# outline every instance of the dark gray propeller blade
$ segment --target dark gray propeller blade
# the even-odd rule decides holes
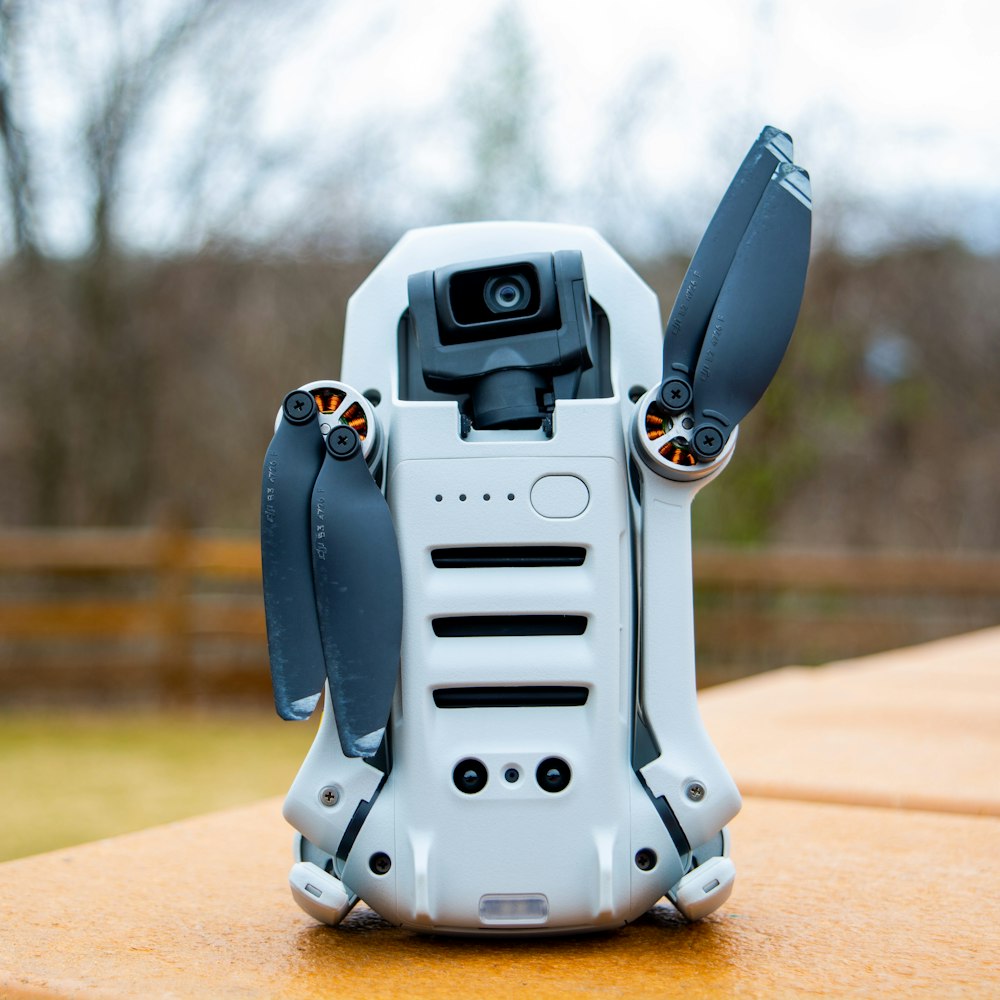
[[[789,342],[801,304],[809,256],[811,229],[811,194],[808,174],[800,167],[783,163],[769,182],[746,231],[718,297],[696,365],[695,401],[695,425],[691,440],[693,453],[705,462],[720,454],[734,427],[760,399],[777,370]]]
[[[695,365],[708,323],[727,274],[752,216],[771,176],[780,163],[791,163],[793,148],[791,136],[769,125],[764,128],[741,164],[707,228],[686,272],[667,323],[664,342],[662,382],[660,401],[669,412],[680,413],[691,405]]]
[[[312,395],[301,390],[289,393],[282,405],[281,420],[264,459],[261,507],[261,549],[267,634],[276,711],[283,719],[298,720],[310,717],[322,692],[326,674],[314,594],[310,537],[310,506],[313,487],[323,461],[324,447]]]
[[[388,720],[399,667],[402,621],[402,579],[397,543],[390,511],[365,462],[359,435],[349,426],[335,426],[326,439],[326,456],[312,492],[311,542],[316,605],[332,703],[342,748],[347,756],[370,758],[378,749]]]

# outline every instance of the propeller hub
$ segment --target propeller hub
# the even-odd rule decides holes
[[[662,404],[660,387],[654,387],[646,392],[637,403],[632,420],[631,437],[632,454],[658,475],[679,481],[694,481],[716,473],[726,465],[735,445],[738,429],[734,427],[728,436],[708,422],[695,425],[690,410],[679,415],[670,414]]]
[[[297,425],[305,424],[315,417],[317,409],[315,401],[310,394],[301,390],[296,390],[289,393],[285,398],[282,405],[286,419],[290,422]]]
[[[695,430],[692,441],[693,449],[698,456],[704,460],[710,460],[719,454],[725,443],[725,437],[721,431],[713,426],[703,424]]]
[[[341,460],[350,459],[361,446],[360,437],[352,427],[345,425],[338,425],[331,429],[326,438],[326,444],[327,450],[332,457]]]
[[[687,382],[678,378],[672,378],[663,383],[660,394],[661,404],[670,412],[679,414],[690,407],[692,396],[691,388]]]

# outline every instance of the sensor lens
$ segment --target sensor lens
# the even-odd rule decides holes
[[[539,785],[543,790],[553,793],[559,792],[566,788],[570,782],[571,772],[569,765],[561,758],[551,757],[542,761],[539,765],[536,772],[536,779]]]
[[[475,794],[482,790],[487,782],[487,771],[485,765],[480,761],[471,758],[460,761],[453,771],[453,780],[456,787],[462,792],[468,794]]]
[[[492,313],[503,314],[517,311],[523,309],[527,305],[530,298],[530,289],[527,281],[523,276],[516,274],[508,274],[491,277],[486,283],[484,290],[484,301]]]

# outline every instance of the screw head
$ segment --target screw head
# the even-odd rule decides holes
[[[332,429],[326,439],[326,445],[328,452],[336,459],[350,459],[360,446],[360,438],[357,433],[352,427],[345,425],[338,425]]]
[[[339,789],[335,786],[327,786],[319,791],[319,799],[321,804],[327,807],[334,807],[340,800],[340,794]]]
[[[699,802],[703,800],[706,794],[706,788],[700,781],[690,781],[685,788],[685,795],[693,802]]]
[[[313,398],[309,393],[302,390],[296,390],[289,393],[285,398],[282,405],[285,418],[293,424],[303,424],[315,417],[317,407]]]
[[[683,379],[673,378],[664,382],[660,391],[660,400],[663,406],[672,412],[681,412],[690,405],[692,394],[691,388]]]
[[[699,456],[705,458],[713,458],[720,453],[724,444],[724,437],[718,429],[709,425],[703,425],[695,429],[693,437],[693,446]]]
[[[376,852],[370,857],[369,864],[370,870],[377,875],[384,875],[388,873],[391,868],[391,859],[385,852]]]
[[[643,848],[638,851],[635,856],[635,863],[638,868],[643,871],[649,871],[653,869],[657,862],[657,854],[650,848]]]

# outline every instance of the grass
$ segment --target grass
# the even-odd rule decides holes
[[[0,816],[0,861],[110,836],[286,792],[311,743],[316,724],[293,725],[266,714],[208,714],[146,711],[82,712],[0,711]]]

